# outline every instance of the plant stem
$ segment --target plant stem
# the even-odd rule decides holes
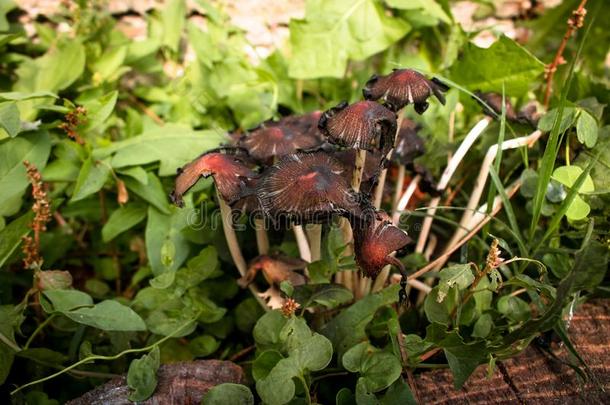
[[[309,391],[309,387],[305,379],[302,375],[297,376],[303,385],[306,396],[306,400],[308,405],[310,405],[312,404],[311,400],[311,396]]]
[[[302,225],[293,225],[293,230],[299,251],[302,260],[307,262],[311,262],[311,253],[308,241],[304,231]]]
[[[254,221],[256,236],[257,246],[259,255],[266,255],[269,251],[269,241],[267,233],[265,227],[265,223],[264,219],[260,218],[255,218]]]
[[[0,341],[7,345],[9,347],[16,352],[20,352],[22,349],[17,345],[10,339],[2,333],[0,331]]]
[[[321,259],[321,244],[322,224],[308,224],[306,227],[306,232],[308,237],[311,253],[311,261],[313,262],[317,261]]]
[[[573,15],[568,21],[568,28],[557,51],[551,64],[547,68],[547,79],[544,100],[544,106],[548,109],[550,102],[550,98],[552,91],[553,78],[557,68],[563,59],[563,53],[566,47],[568,41],[574,33],[581,26],[579,26],[573,22],[573,18],[582,14],[583,18],[586,11],[584,8],[588,0],[582,0],[577,8],[577,9],[573,11]]]
[[[221,213],[224,235],[232,258],[241,276],[245,278],[247,271],[247,266],[239,245],[233,224],[231,209],[226,202],[225,202],[217,191],[217,197]],[[260,297],[259,292],[255,285],[251,283],[247,286],[255,298],[266,311],[270,310],[264,300]]]
[[[388,169],[387,167],[382,169],[377,186],[375,190],[374,200],[374,204],[375,208],[379,209],[381,204]],[[397,127],[394,139],[394,144],[392,149],[388,153],[385,158],[388,163],[393,151],[398,141],[398,135],[400,131],[404,117],[404,115],[399,112],[397,115]],[[396,189],[402,189],[402,182],[396,182]],[[404,173],[403,178],[404,180]]]
[[[51,315],[38,325],[38,326],[30,336],[26,342],[24,346],[24,350],[28,349],[30,345],[33,341],[35,337],[52,319],[56,317],[56,314],[51,314]]]

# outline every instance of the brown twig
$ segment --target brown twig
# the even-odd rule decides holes
[[[544,101],[544,106],[548,109],[552,90],[552,86],[554,75],[559,65],[565,62],[563,56],[568,40],[570,39],[577,29],[581,28],[584,24],[584,18],[587,12],[585,8],[587,0],[582,0],[576,10],[574,10],[567,22],[568,28],[566,32],[551,64],[545,67],[546,85]]]
[[[255,345],[251,345],[239,351],[229,358],[230,361],[235,362],[249,353],[255,349],[256,347]]]
[[[129,93],[128,97],[130,101],[134,104],[146,115],[150,118],[157,124],[161,126],[163,126],[165,122],[153,111],[149,108],[137,98]]]

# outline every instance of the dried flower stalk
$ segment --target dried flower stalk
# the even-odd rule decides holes
[[[28,180],[32,186],[32,195],[34,202],[32,209],[35,215],[29,226],[34,231],[34,236],[24,236],[22,249],[24,256],[23,262],[25,268],[33,268],[40,269],[43,263],[43,259],[40,254],[40,234],[47,229],[46,225],[51,219],[50,203],[47,194],[47,185],[43,183],[41,175],[38,169],[28,161],[23,161],[26,168]]]

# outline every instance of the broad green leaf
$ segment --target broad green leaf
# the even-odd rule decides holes
[[[147,131],[141,135],[123,141],[115,142],[110,146],[94,150],[93,155],[99,159],[113,155],[111,162],[113,168],[121,168],[142,165],[158,161],[160,162],[159,175],[164,176],[175,175],[178,168],[191,161],[207,150],[217,147],[220,143],[228,140],[224,132],[212,130],[195,131],[183,126],[167,124],[165,126]]]
[[[598,135],[598,127],[596,119],[588,112],[586,110],[582,110],[577,120],[576,127],[578,140],[589,148],[594,147],[597,141]]]
[[[224,383],[215,386],[207,392],[202,401],[205,405],[223,405],[227,404],[242,405],[254,405],[254,398],[249,388],[244,385],[231,383]]]
[[[456,390],[460,389],[478,365],[482,363],[486,357],[485,344],[483,343],[469,345],[463,344],[458,346],[448,347],[444,348],[444,352],[453,375],[454,381],[454,387]]]
[[[25,167],[23,162],[28,161],[42,171],[45,166],[50,153],[51,145],[50,139],[48,133],[43,131],[25,134],[13,139],[7,139],[0,141],[0,191],[0,215],[4,216],[16,214],[21,205],[21,198],[29,184]]]
[[[277,311],[269,311],[259,319],[254,328],[253,332],[253,336],[258,346],[265,347],[276,347],[280,341],[280,331],[286,323],[287,319],[281,315],[281,313]]]
[[[309,306],[313,304],[318,304],[330,309],[338,307],[338,306],[349,302],[354,299],[352,292],[343,286],[338,284],[306,284],[308,285],[297,286],[294,291],[293,298],[303,306]]]
[[[102,96],[84,100],[81,101],[82,105],[86,108],[87,114],[87,119],[81,131],[91,131],[101,126],[113,112],[118,96],[118,91],[115,90]]]
[[[15,102],[4,102],[0,104],[0,128],[4,129],[11,138],[15,137],[19,134],[21,125],[20,120],[20,113]]]
[[[168,270],[173,271],[177,270],[187,258],[189,251],[189,244],[182,231],[188,224],[188,209],[181,209],[174,207],[170,208],[171,215],[167,215],[160,212],[151,205],[148,209],[148,218],[145,233],[146,247],[150,266],[154,275],[158,275]],[[169,240],[173,245],[173,256],[169,267],[164,266],[169,260],[163,260],[162,248]]]
[[[11,305],[2,305],[0,308],[0,333],[7,339],[16,345],[14,336],[15,334],[15,329],[18,329],[20,324],[21,312],[18,308]],[[5,342],[0,341],[0,385],[3,385],[10,372],[15,355],[15,351],[4,343]]]
[[[124,183],[129,191],[132,192],[149,203],[164,214],[170,214],[168,193],[166,193],[158,177],[153,172],[147,172],[147,180],[145,184],[130,177],[124,179]]]
[[[106,161],[98,161],[91,157],[90,156],[83,164],[78,176],[70,202],[75,202],[83,199],[99,191],[104,186],[110,175],[109,163]]]
[[[53,160],[46,166],[43,172],[43,179],[48,182],[74,182],[77,180],[81,167],[81,165],[69,160],[60,159]]]
[[[179,43],[184,25],[186,13],[186,7],[185,0],[171,0],[166,3],[166,7],[161,12],[161,17],[163,29],[162,45],[166,46],[174,52],[178,51]]]
[[[280,352],[276,350],[266,350],[259,354],[256,358],[252,366],[252,375],[255,381],[257,381],[267,377],[273,368],[278,362],[284,358]]]
[[[342,357],[342,365],[349,371],[360,375],[359,380],[363,380],[362,382],[367,392],[374,393],[389,387],[394,381],[400,377],[402,371],[402,367],[399,359],[391,353],[382,351],[374,347],[368,342],[362,342],[349,349]]]
[[[195,339],[190,340],[188,345],[190,350],[195,357],[205,357],[210,355],[216,351],[220,347],[220,342],[216,340],[213,336],[209,335],[203,335],[193,338]]]
[[[467,288],[471,285],[475,278],[471,266],[468,264],[456,264],[441,270],[437,298],[437,302],[442,302],[451,288],[457,285],[460,290],[463,290]]]
[[[396,284],[386,288],[378,293],[372,294],[365,297],[343,311],[329,322],[321,329],[321,333],[327,337],[332,341],[338,356],[341,358],[347,349],[366,339],[365,327],[370,323],[378,309],[384,306],[394,303],[398,300],[398,294],[399,286]]]
[[[553,128],[554,123],[557,118],[559,112],[559,108],[555,108],[546,113],[540,120],[538,123],[538,129],[544,132],[550,132]],[[576,117],[577,110],[573,107],[564,107],[561,121],[559,124],[559,133],[562,133],[572,126]]]
[[[493,319],[490,314],[482,314],[477,320],[474,325],[472,336],[484,339],[488,336],[491,331],[493,326]]]
[[[117,77],[121,67],[127,55],[128,47],[127,45],[122,45],[107,49],[92,65],[91,69],[94,75],[94,80],[108,81],[117,79]]]
[[[330,2],[321,0],[308,0],[306,10],[306,18],[302,20],[290,20],[290,31],[291,57],[289,61],[289,74],[291,78],[308,79],[323,77],[343,77],[348,59],[362,60],[387,48],[411,30],[409,24],[403,20],[388,16],[381,3],[373,0],[360,0],[356,2],[342,0]]]
[[[571,165],[573,166],[561,166],[554,170],[552,178],[562,184],[568,187],[572,187],[578,178],[583,172],[582,167]],[[568,219],[576,221],[586,218],[590,211],[590,207],[581,197],[577,195],[568,208],[566,215]],[[577,192],[580,193],[592,193],[595,189],[593,181],[590,175],[587,175],[584,182]]]
[[[443,9],[436,1],[432,0],[385,0],[388,6],[399,9],[412,10],[423,10],[423,12],[444,22],[450,25],[451,21],[450,18]]]
[[[22,237],[27,235],[30,231],[29,224],[33,217],[33,212],[28,212],[11,222],[0,231],[0,267],[1,269],[15,251],[22,241]]]
[[[116,301],[110,300],[105,300],[92,307],[88,307],[64,312],[64,314],[75,322],[87,325],[107,331],[146,331],[146,326],[141,317],[130,308]]]
[[[472,91],[477,90],[488,92],[502,93],[503,84],[507,95],[515,97],[523,96],[530,88],[535,79],[543,73],[545,65],[523,47],[505,36],[501,36],[492,46],[486,49],[480,48],[472,43],[467,44],[462,56],[453,66],[450,71],[450,79]]]
[[[93,299],[87,294],[77,290],[45,290],[43,293],[46,298],[51,302],[53,312],[66,313],[77,308],[93,306]]]
[[[608,265],[610,253],[608,246],[596,241],[591,241],[586,248],[578,257],[579,261],[575,266],[575,277],[572,290],[577,291],[587,289],[591,290],[598,286],[603,281],[608,269]]]
[[[130,364],[127,376],[127,385],[133,390],[128,397],[130,401],[138,402],[147,400],[153,393],[157,385],[157,371],[160,365],[160,351],[159,346],[155,346],[148,354],[146,354],[139,359],[134,359]]]
[[[4,384],[4,383],[10,372],[14,359],[15,354],[14,350],[10,348],[2,342],[0,342],[0,384]]]
[[[50,97],[54,98],[58,98],[57,94],[49,91],[37,91],[35,92],[0,92],[0,100],[21,101],[37,98],[46,98]]]
[[[401,378],[399,378],[389,387],[385,394],[381,399],[381,405],[417,405],[417,402],[408,384]]]
[[[115,238],[116,236],[138,224],[146,217],[147,210],[145,207],[138,204],[129,204],[114,210],[102,228],[102,238],[105,243]]]
[[[449,300],[443,300],[443,302],[439,302],[438,298],[439,290],[439,286],[432,288],[430,293],[426,297],[424,303],[424,309],[426,316],[430,322],[434,322],[446,325],[450,324],[450,314],[452,306],[450,306]]]
[[[530,318],[530,310],[529,305],[525,301],[518,297],[508,295],[502,297],[498,300],[497,307],[498,311],[502,314],[513,321],[518,322],[524,322]]]
[[[190,259],[187,263],[187,267],[179,270],[176,273],[176,288],[181,291],[185,291],[190,288],[197,286],[203,281],[214,275],[219,266],[218,255],[215,246],[206,246],[198,255]]]

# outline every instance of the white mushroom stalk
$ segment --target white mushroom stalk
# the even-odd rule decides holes
[[[257,246],[258,251],[259,255],[263,255],[268,253],[270,247],[269,240],[267,232],[265,228],[265,222],[263,218],[255,218],[254,223]]]

